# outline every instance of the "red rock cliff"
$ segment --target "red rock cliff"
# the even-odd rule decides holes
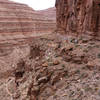
[[[59,31],[74,33],[83,33],[81,32],[85,33],[83,32],[87,33],[91,33],[92,31],[93,35],[98,35],[96,34],[100,32],[100,0],[56,0],[57,16],[57,27]]]

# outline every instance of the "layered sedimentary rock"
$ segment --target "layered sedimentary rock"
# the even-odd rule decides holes
[[[98,34],[100,31],[100,0],[56,0],[57,16],[57,27],[59,31],[62,31],[68,33],[66,32],[73,33],[78,33],[80,34],[85,32],[86,33],[91,33],[92,31],[92,35],[100,35]]]
[[[7,0],[0,0],[0,35],[3,36],[5,35],[6,36],[12,35],[11,36],[19,35],[21,35],[19,36],[24,35],[22,36],[29,35],[27,36],[32,35],[35,33],[37,34],[38,33],[50,32],[54,30],[55,24],[55,22],[51,19],[50,18],[48,19],[42,14],[35,11],[31,8],[24,4],[21,4],[17,3]],[[2,36],[1,38],[3,38]]]
[[[51,20],[56,21],[56,8],[54,7],[50,8],[49,8],[45,10],[36,11],[40,14],[42,14],[48,19],[53,19]]]

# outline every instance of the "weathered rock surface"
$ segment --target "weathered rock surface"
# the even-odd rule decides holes
[[[55,21],[56,21],[56,8],[54,7],[50,8],[49,8],[45,10],[36,11],[40,14],[43,14],[47,19],[51,19]]]
[[[28,38],[25,40],[19,40],[21,41],[16,40],[17,42],[18,43],[14,44],[15,42],[11,44],[4,43],[0,48],[0,99],[5,100],[79,100],[100,100],[100,42],[98,41],[90,41],[90,40],[83,37],[77,38],[64,36],[60,34],[50,34],[48,35],[43,35],[40,37]],[[75,41],[77,40],[78,42]]]
[[[57,27],[59,31],[63,31],[65,33],[69,33],[69,34],[73,33],[75,34],[79,34],[86,33],[84,34],[92,33],[92,35],[99,35],[100,29],[100,0],[56,0],[57,16]]]
[[[56,34],[52,33],[53,34],[43,34],[40,36],[37,35],[33,37],[29,37],[23,38],[22,37],[15,39],[3,41],[0,41],[0,100],[100,100],[100,41],[92,39],[86,36],[81,36],[77,37],[64,34],[64,35],[60,34]],[[47,19],[41,21],[41,23],[50,18],[50,17],[46,17],[45,13],[49,13],[49,16],[52,14],[52,11],[43,11],[37,12],[33,12],[37,14],[42,13],[42,17]],[[22,32],[18,32],[19,35]],[[72,33],[71,29],[69,32]],[[41,19],[38,16],[39,20]],[[54,18],[51,19],[54,21]],[[5,36],[8,34],[7,32]],[[63,5],[62,8],[63,10]],[[37,24],[37,19],[36,22]]]
[[[36,11],[35,11],[31,8],[24,4],[22,4],[14,2],[7,0],[0,0],[0,40],[2,40],[6,38],[7,39],[8,37],[8,39],[12,37],[17,38],[17,37],[20,38],[24,36],[30,36],[34,34],[45,33],[49,33],[54,30],[56,25],[55,22],[57,20],[50,19],[50,17],[48,18],[43,15],[45,14],[39,13]],[[53,12],[54,14],[54,18],[56,12],[57,11]]]

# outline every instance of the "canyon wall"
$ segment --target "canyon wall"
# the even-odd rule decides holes
[[[45,15],[41,13],[39,13],[36,11],[35,11],[31,8],[24,4],[17,3],[12,1],[6,0],[0,0],[0,40],[6,37],[8,38],[9,36],[11,39],[11,36],[15,37],[19,37],[18,38],[22,36],[30,36],[34,34],[43,33],[48,33],[54,30],[55,26],[56,26],[55,24],[56,20],[50,19],[50,16],[49,18],[45,17]],[[55,14],[54,15],[56,18]],[[44,12],[43,10],[42,12]],[[56,14],[56,11],[55,12]],[[48,12],[47,13],[48,15]]]
[[[56,0],[56,5],[55,5],[57,9],[56,8],[57,14],[57,30],[61,32],[68,33],[75,33],[73,34],[77,33],[76,34],[86,33],[86,34],[90,33],[91,34],[92,32],[92,35],[99,35],[100,29],[100,0]]]
[[[51,7],[53,8],[49,8],[44,10],[36,11],[40,14],[43,14],[47,19],[51,19],[55,21],[56,21],[56,8],[55,7]]]

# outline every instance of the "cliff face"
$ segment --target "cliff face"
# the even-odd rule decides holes
[[[47,19],[51,19],[56,22],[56,8],[55,7],[49,8],[47,8],[49,9],[37,11],[39,14],[43,14]]]
[[[56,0],[57,16],[57,27],[59,31],[67,32],[76,33],[74,32],[79,33],[85,32],[89,33],[91,32],[95,34],[93,35],[97,35],[99,34],[96,34],[100,32],[100,0]]]
[[[10,35],[11,38],[11,36],[15,36],[17,37],[18,35],[27,36],[32,35],[36,33],[36,34],[39,33],[44,33],[48,32],[46,33],[53,31],[55,27],[55,21],[53,21],[53,20],[49,18],[49,19],[47,18],[42,14],[35,11],[31,8],[26,5],[17,3],[7,0],[0,0],[0,39],[3,39],[2,35],[3,37],[5,34],[5,37]]]

